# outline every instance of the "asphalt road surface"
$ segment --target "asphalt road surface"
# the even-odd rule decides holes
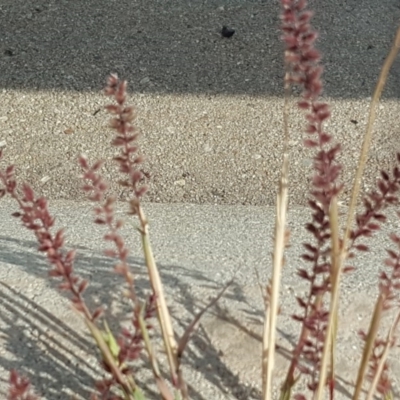
[[[98,110],[110,101],[101,94],[107,76],[114,71],[129,82],[130,102],[137,107],[137,126],[142,131],[141,150],[148,160],[144,169],[152,174],[149,201],[170,203],[274,205],[276,184],[280,168],[282,139],[283,47],[280,40],[279,19],[280,6],[278,0],[264,1],[221,0],[188,2],[184,0],[162,1],[103,0],[27,2],[20,0],[3,0],[0,5],[0,146],[5,148],[5,159],[0,164],[14,163],[21,178],[32,183],[36,189],[52,199],[83,200],[83,195],[79,189],[77,157],[84,151],[92,161],[101,158],[107,160],[105,173],[122,199],[127,195],[116,185],[117,173],[110,160],[114,153],[109,144],[111,139],[106,112]],[[347,196],[356,164],[367,119],[369,100],[375,86],[382,62],[388,52],[396,31],[400,15],[398,0],[363,1],[353,0],[326,1],[314,0],[309,3],[315,10],[314,26],[321,34],[316,46],[323,52],[325,95],[334,113],[325,128],[343,145],[344,182]],[[399,140],[398,97],[400,84],[399,65],[397,61],[390,74],[375,128],[364,188],[372,186],[380,169],[392,167]],[[291,178],[291,202],[296,205],[305,204],[313,154],[302,147],[304,116],[294,112],[290,120]],[[223,24],[235,29],[235,34],[229,39],[220,35]]]

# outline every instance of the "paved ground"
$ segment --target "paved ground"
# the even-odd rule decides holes
[[[19,178],[31,182],[37,191],[56,201],[54,207],[62,224],[67,226],[71,245],[81,246],[79,271],[94,278],[88,301],[112,300],[115,316],[121,311],[116,290],[119,282],[109,274],[109,261],[99,255],[101,231],[87,231],[90,215],[79,187],[76,157],[83,151],[92,159],[112,157],[106,113],[96,111],[108,102],[100,93],[109,72],[116,72],[130,82],[131,98],[138,111],[138,125],[143,133],[141,145],[148,160],[145,168],[153,174],[148,200],[156,204],[148,204],[155,249],[177,320],[187,317],[240,267],[235,288],[221,303],[221,308],[206,317],[187,357],[188,373],[195,399],[247,399],[257,395],[262,308],[253,266],[266,279],[269,273],[273,213],[269,207],[274,203],[282,140],[282,49],[279,39],[279,2],[257,0],[171,1],[97,0],[77,1],[39,0],[33,3],[20,0],[1,0],[0,13],[0,147],[5,147],[5,157],[0,166],[15,163]],[[9,220],[10,208],[1,206],[0,273],[2,311],[0,315],[0,385],[3,395],[7,370],[21,365],[48,399],[65,399],[72,390],[84,399],[97,369],[94,359],[87,356],[92,348],[78,319],[69,310],[68,303],[47,283],[45,262],[37,256],[31,236]],[[397,0],[339,0],[332,2],[311,0],[316,11],[315,26],[321,33],[319,47],[324,54],[326,98],[332,106],[333,116],[326,128],[343,144],[343,162],[347,168],[343,178],[349,188],[365,126],[369,99],[399,21],[400,9]],[[343,300],[343,325],[349,330],[341,332],[339,361],[341,396],[346,399],[361,345],[354,332],[367,323],[376,283],[377,269],[383,256],[381,242],[376,241],[373,254],[361,259],[359,271],[346,279]],[[291,121],[291,200],[293,208],[290,226],[296,233],[283,286],[284,317],[291,314],[293,294],[304,291],[295,274],[296,254],[305,238],[301,227],[307,219],[304,209],[312,155],[301,147],[303,119],[296,113]],[[391,168],[394,153],[399,150],[398,100],[400,83],[399,62],[395,63],[380,107],[364,187],[372,186],[380,168]],[[285,350],[291,347],[297,326],[282,317],[280,342]],[[132,260],[145,287],[141,255],[136,245]],[[224,23],[237,29],[231,40],[221,38],[218,32]],[[112,183],[118,179],[110,161],[104,171]],[[285,365],[285,351],[278,361],[278,376],[282,375]],[[125,194],[113,183],[112,188],[124,198]],[[391,228],[398,227],[396,218],[391,219]],[[395,358],[394,368],[400,368]]]
[[[155,254],[162,276],[178,333],[188,324],[194,313],[236,273],[235,283],[216,307],[206,315],[185,357],[185,373],[190,384],[192,399],[246,399],[259,398],[260,368],[260,350],[263,309],[256,269],[263,283],[270,274],[270,254],[273,223],[273,209],[263,207],[237,206],[161,205],[154,204],[145,207],[151,222],[151,236]],[[4,395],[6,372],[14,367],[31,376],[35,385],[47,399],[68,399],[68,393],[76,392],[80,399],[88,398],[88,391],[98,368],[95,359],[91,354],[93,347],[79,318],[71,310],[68,302],[47,279],[48,267],[42,256],[37,254],[33,235],[20,228],[19,223],[9,215],[15,208],[8,202],[2,202],[0,216],[2,223],[0,259],[0,298],[1,304],[0,325],[0,391]],[[390,221],[382,234],[371,242],[374,251],[356,261],[357,271],[345,278],[343,282],[341,315],[338,346],[338,399],[349,399],[362,344],[357,335],[359,328],[367,328],[377,289],[377,276],[388,245],[387,233],[400,228],[398,220],[392,212]],[[121,302],[120,279],[111,272],[113,262],[100,254],[104,246],[102,229],[91,224],[92,216],[89,204],[61,201],[51,203],[51,212],[58,217],[58,226],[66,226],[67,246],[78,248],[77,271],[92,281],[87,294],[87,301],[91,305],[102,303],[109,304],[113,317],[109,317],[112,327],[126,307]],[[295,275],[295,269],[301,265],[302,242],[307,239],[302,225],[309,220],[308,213],[303,207],[291,210],[289,226],[293,235],[282,282],[282,312],[279,322],[279,343],[281,347],[277,359],[276,383],[280,382],[287,367],[287,354],[297,339],[298,326],[289,316],[298,310],[294,297],[305,293],[307,286]],[[128,223],[123,232],[132,249],[130,260],[140,289],[146,290],[148,285],[137,235]],[[397,383],[395,397],[399,395],[399,367],[397,348],[390,359],[394,378]],[[146,387],[150,385],[146,374],[139,373],[140,382]],[[387,329],[390,318],[383,324]]]
[[[109,160],[114,152],[109,149],[110,134],[107,128],[107,117],[104,112],[94,113],[107,102],[100,92],[109,73],[116,72],[129,81],[132,99],[138,110],[138,124],[143,132],[142,148],[149,161],[145,168],[153,174],[150,201],[174,202],[268,205],[274,204],[276,181],[279,169],[282,132],[282,47],[279,40],[279,1],[216,0],[212,1],[134,1],[130,0],[42,1],[2,0],[0,7],[0,144],[6,147],[7,162],[15,163],[21,177],[28,180],[50,198],[83,199],[76,182],[79,171],[75,159],[83,151],[92,159],[103,158]],[[367,116],[368,99],[374,87],[380,66],[394,36],[400,13],[397,0],[366,1],[342,0],[333,2],[311,1],[316,11],[315,26],[322,34],[318,46],[324,54],[326,93],[333,109],[333,116],[327,127],[344,145],[345,181],[349,185],[358,154]],[[400,85],[399,66],[397,62],[390,77],[378,121],[366,179],[367,186],[374,182],[378,169],[391,166],[394,152],[398,150],[399,126],[397,101]],[[304,204],[312,155],[301,146],[303,119],[296,114],[291,121],[292,179],[292,204]],[[235,27],[237,33],[229,40],[221,37],[218,31],[224,24]],[[106,175],[115,182],[116,174],[109,162]]]

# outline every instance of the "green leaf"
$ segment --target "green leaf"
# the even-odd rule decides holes
[[[118,360],[119,352],[120,352],[120,348],[106,321],[104,321],[104,325],[105,331],[101,331],[103,338],[107,345],[112,355],[115,360]]]
[[[134,400],[146,400],[145,396],[139,387],[136,387],[136,388],[134,392]]]

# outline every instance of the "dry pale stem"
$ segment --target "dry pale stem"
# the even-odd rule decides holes
[[[400,48],[400,27],[399,27],[393,44],[389,54],[383,65],[370,105],[370,111],[367,126],[366,134],[365,134],[357,170],[352,192],[346,227],[340,256],[338,260],[337,275],[334,281],[335,286],[332,290],[332,296],[330,311],[330,318],[328,326],[327,341],[331,340],[336,341],[335,337],[331,337],[333,330],[333,321],[337,315],[340,279],[344,261],[347,257],[347,245],[352,225],[364,170],[372,138],[373,126],[376,116],[376,108],[381,96],[383,90],[391,67],[397,55]],[[317,399],[321,399],[322,394],[325,383],[325,375],[320,375]],[[325,368],[323,362],[321,368]],[[325,347],[324,349],[324,358],[325,356]],[[363,379],[364,374],[361,375]]]
[[[279,294],[281,274],[283,263],[285,244],[286,220],[288,197],[287,171],[288,169],[288,155],[285,154],[280,191],[278,195],[278,201],[275,234],[275,244],[274,248],[272,286],[269,312],[267,316],[269,321],[268,328],[268,351],[267,368],[265,381],[264,400],[270,400],[272,395],[272,375],[274,364],[277,317],[279,305]]]
[[[144,213],[140,205],[137,207],[138,215],[141,226],[140,231],[142,240],[142,244],[151,284],[156,298],[158,318],[160,322],[163,339],[174,386],[178,385],[178,379],[177,374],[178,370],[177,351],[177,344],[175,338],[171,320],[165,298],[162,284],[149,240],[148,223]]]
[[[264,327],[262,360],[263,384],[263,400],[271,400],[272,396],[272,375],[274,367],[277,317],[279,306],[279,295],[281,275],[284,259],[285,242],[286,234],[286,220],[288,204],[288,181],[289,165],[288,144],[289,134],[288,129],[289,107],[289,74],[286,72],[285,81],[284,129],[285,136],[282,169],[279,190],[277,197],[277,202],[274,243],[272,284],[269,308],[266,311]]]
[[[370,387],[366,400],[372,400],[377,388],[379,381],[381,375],[391,347],[392,341],[393,341],[395,332],[400,321],[400,311],[396,318],[389,331],[386,339],[386,343],[381,356],[377,370],[375,371],[375,375]]]
[[[385,85],[387,77],[400,48],[400,26],[397,31],[396,36],[388,56],[385,61],[382,67],[374,93],[370,104],[369,115],[366,132],[363,143],[355,179],[354,182],[348,214],[346,229],[343,242],[342,255],[341,263],[343,263],[345,256],[346,258],[347,245],[353,221],[362,178],[372,138],[373,126],[376,116],[376,109]]]
[[[143,317],[143,307],[138,318],[140,327],[143,337],[144,342],[150,359],[151,366],[155,380],[161,394],[164,400],[174,400],[174,396],[173,396],[161,375],[156,357],[152,345],[151,340],[149,336],[145,321]]]
[[[361,362],[357,378],[355,387],[355,391],[352,398],[354,400],[358,399],[360,395],[365,374],[367,370],[370,357],[373,350],[375,340],[377,336],[381,319],[385,299],[381,293],[377,300],[375,307],[373,316],[371,321],[370,326],[366,340]]]
[[[338,277],[339,273],[340,261],[339,234],[339,228],[338,224],[339,214],[338,209],[337,198],[335,195],[332,199],[329,212],[329,216],[331,232],[332,251],[331,252],[332,261],[331,268],[331,283],[332,285],[329,317],[323,352],[320,369],[319,378],[318,389],[314,398],[318,400],[322,400],[329,362],[329,356],[331,356],[331,375],[334,375],[334,352],[336,337],[337,315],[337,308],[339,292]]]

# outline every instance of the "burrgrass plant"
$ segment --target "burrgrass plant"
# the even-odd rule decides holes
[[[338,305],[341,277],[354,271],[354,259],[358,252],[370,251],[367,240],[378,231],[386,219],[385,211],[388,206],[399,206],[400,172],[400,153],[391,174],[383,170],[375,190],[363,196],[358,208],[361,181],[372,136],[375,112],[389,72],[400,46],[400,28],[382,69],[371,101],[366,132],[355,177],[344,228],[339,224],[338,201],[344,189],[340,179],[342,167],[338,157],[342,146],[324,129],[324,122],[331,117],[328,104],[320,100],[323,88],[320,52],[314,47],[317,36],[311,25],[312,12],[307,9],[307,0],[281,0],[283,41],[285,45],[284,109],[283,114],[284,144],[282,169],[277,198],[272,277],[266,288],[261,380],[263,400],[272,399],[273,386],[281,385],[280,399],[322,399],[327,394],[333,400],[335,392],[335,363]],[[133,311],[129,327],[123,327],[119,333],[112,333],[104,317],[103,307],[91,310],[85,302],[84,293],[90,283],[74,272],[75,250],[65,251],[63,230],[52,233],[55,219],[50,213],[47,200],[37,196],[28,184],[18,187],[12,165],[0,172],[1,197],[8,195],[15,200],[19,208],[14,214],[26,228],[33,231],[39,244],[38,250],[45,253],[51,266],[49,276],[60,281],[59,288],[69,293],[72,305],[82,316],[99,350],[99,360],[107,376],[94,384],[92,399],[137,400],[147,398],[136,381],[134,366],[139,357],[145,356],[162,400],[190,398],[181,367],[182,356],[191,334],[203,313],[221,297],[229,284],[197,315],[178,341],[163,293],[163,287],[150,244],[148,222],[142,207],[142,199],[146,192],[145,177],[140,167],[143,161],[137,143],[138,133],[134,125],[134,108],[126,105],[126,82],[111,74],[104,94],[113,97],[114,103],[105,107],[112,115],[111,126],[115,133],[111,144],[121,150],[114,159],[123,177],[119,183],[132,192],[128,214],[136,218],[151,287],[150,295],[143,299],[138,296],[135,279],[128,262],[129,251],[120,233],[123,221],[115,218],[114,209],[117,197],[106,197],[107,185],[101,175],[101,160],[90,164],[84,155],[79,158],[84,180],[83,189],[94,203],[95,223],[105,226],[107,232],[103,238],[114,246],[104,253],[116,259],[114,270],[123,277],[125,283],[121,289],[130,302]],[[305,245],[297,273],[309,286],[308,294],[297,298],[299,312],[292,316],[301,326],[297,342],[293,349],[286,377],[283,382],[273,382],[280,286],[285,249],[291,236],[286,224],[289,193],[289,104],[294,85],[303,89],[297,105],[304,112],[306,120],[304,145],[314,150],[312,183],[308,203],[311,213],[310,221],[305,227],[311,238]],[[367,332],[359,332],[364,345],[352,399],[359,399],[362,390],[367,390],[367,400],[377,395],[385,399],[393,398],[387,354],[396,344],[396,334],[400,319],[400,235],[393,233],[389,238],[393,244],[379,274],[379,292]],[[14,370],[10,372],[8,400],[39,400],[38,396],[32,394],[29,380]],[[162,375],[151,332],[156,329],[157,319],[166,356],[169,378]],[[390,329],[384,336],[378,334],[383,315],[390,308],[397,312]],[[308,393],[299,393],[295,386],[299,379],[305,380]]]

